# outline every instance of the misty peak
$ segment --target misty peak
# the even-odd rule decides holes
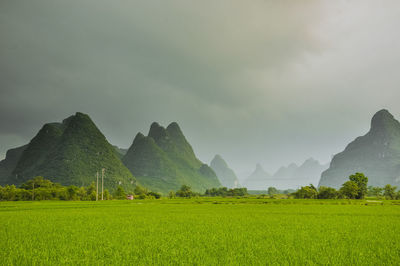
[[[269,174],[265,171],[260,163],[257,163],[256,166],[256,168],[252,175],[256,175],[269,176]]]
[[[400,130],[400,124],[388,110],[384,109],[383,109],[379,111],[373,116],[373,117],[371,121],[371,131],[380,131],[394,126]]]
[[[75,115],[72,115],[62,121],[62,124],[66,126],[69,126],[75,124],[83,124],[88,122],[92,123],[92,121],[89,115],[85,114],[81,112],[76,112]]]
[[[218,154],[216,154],[214,158],[214,160],[223,160],[222,156]]]
[[[221,155],[217,154],[213,159],[210,164],[212,168],[214,168],[213,166],[225,167],[229,167],[228,166],[226,162],[222,157]]]
[[[133,141],[133,145],[132,143],[131,147],[143,140],[145,138],[147,138],[140,132],[138,133],[137,133]]]
[[[171,123],[167,126],[167,130],[170,131],[181,132],[181,130],[177,122],[173,122]]]
[[[162,139],[160,138],[165,138],[167,135],[165,128],[161,126],[156,122],[153,122],[151,125],[148,135],[148,136],[153,138],[155,140]]]
[[[185,138],[182,131],[181,130],[179,126],[176,122],[172,122],[171,125],[170,123],[166,129],[166,131],[170,137],[174,138],[176,141],[181,142],[186,142]]]
[[[150,127],[150,132],[152,130],[156,130],[156,129],[161,127],[159,123],[155,122],[153,122]]]
[[[318,160],[316,160],[312,157],[311,157],[306,160],[304,161],[307,162],[318,162]]]
[[[211,160],[210,166],[214,171],[217,175],[218,178],[222,185],[222,186],[230,188],[235,188],[239,186],[239,181],[236,175],[233,170],[229,167],[225,160],[221,156],[217,154],[212,161]]]
[[[314,159],[314,158],[311,157],[305,161],[304,162],[301,166],[301,167],[308,166],[318,165],[319,166],[321,165],[319,161]]]
[[[256,166],[256,171],[264,171],[263,167],[262,166],[260,163],[257,163]]]

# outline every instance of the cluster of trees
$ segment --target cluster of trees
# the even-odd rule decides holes
[[[17,201],[40,200],[96,200],[96,188],[94,182],[89,186],[85,187],[67,186],[63,186],[57,183],[54,183],[49,180],[47,180],[40,176],[38,176],[28,181],[17,188],[15,185],[9,185],[2,187],[0,185],[0,200],[7,201]],[[104,199],[111,199],[111,195],[106,188],[103,195]]]
[[[18,201],[41,200],[71,200],[92,201],[96,200],[96,189],[94,181],[89,187],[63,186],[39,176],[30,180],[18,187],[14,185],[0,186],[0,201]],[[367,187],[368,179],[363,173],[357,173],[349,177],[349,181],[345,182],[339,190],[329,187],[320,186],[318,189],[312,185],[304,186],[289,195],[298,199],[335,199],[339,198],[356,199],[362,199],[366,196],[383,197],[387,199],[400,199],[400,191],[397,191],[397,187],[389,184],[383,188],[379,187]],[[170,198],[180,197],[187,198],[202,196],[239,197],[248,195],[247,188],[239,188],[229,189],[225,187],[207,189],[204,194],[193,192],[190,186],[182,185],[178,191],[169,193]],[[112,195],[106,188],[102,197],[106,200],[115,199],[126,199],[128,195],[133,195],[138,199],[160,199],[162,195],[137,185],[133,192],[127,192],[119,185]],[[273,196],[282,192],[273,187],[268,187],[268,195]]]
[[[217,188],[207,189],[205,193],[205,196],[220,196],[224,197],[229,196],[243,196],[248,195],[247,190],[247,188],[237,188],[229,189],[225,187],[221,187],[223,188]]]
[[[0,201],[19,201],[42,200],[59,200],[96,201],[96,187],[94,182],[89,186],[85,187],[67,186],[63,186],[57,183],[54,183],[49,180],[45,180],[41,175],[30,180],[18,187],[14,185],[0,186]],[[131,194],[140,199],[149,198],[159,198],[162,196],[158,193],[152,192],[144,188],[137,186],[134,191],[126,193],[124,189],[119,185],[112,195],[106,188],[104,191],[103,198],[104,200],[119,199],[126,199],[127,195]],[[101,198],[101,194],[99,193],[98,197]]]
[[[393,186],[389,184],[386,185],[386,186],[382,188],[380,187],[371,187],[373,186],[368,187],[368,193],[367,191],[368,196],[376,197],[380,198],[393,199],[400,199],[400,191],[397,191],[397,186]]]
[[[203,196],[214,197],[218,196],[223,197],[235,196],[236,197],[244,196],[248,195],[247,188],[238,188],[228,189],[227,187],[215,188],[207,189],[204,194],[193,192],[190,186],[184,185],[182,185],[180,189],[176,192],[172,191],[169,194],[169,198],[182,197],[184,198],[199,197]]]
[[[383,196],[387,199],[400,199],[400,192],[396,192],[397,188],[388,184],[384,188],[376,187],[367,187],[368,182],[368,178],[362,173],[357,173],[350,176],[349,181],[345,182],[339,190],[329,187],[322,186],[318,189],[311,185],[302,187],[298,190],[291,194],[294,198],[303,199],[335,199],[339,198],[356,199],[362,199],[366,196],[372,196],[381,197]]]
[[[149,191],[149,190],[138,185],[137,185],[134,190],[133,192],[128,192],[127,194],[121,186],[117,187],[115,194],[115,198],[118,199],[126,199],[127,195],[135,195],[133,196],[137,199],[157,199],[161,198],[161,194],[156,192]]]
[[[291,189],[283,190],[279,190],[274,187],[268,187],[267,192],[267,193],[269,196],[273,196],[279,194],[287,195],[292,193],[296,191]]]
[[[19,201],[42,200],[59,200],[96,201],[96,189],[94,181],[89,187],[64,186],[47,180],[40,176],[38,176],[30,180],[18,187],[14,185],[2,187],[0,185],[0,201]],[[182,185],[178,191],[169,193],[169,198],[179,197],[190,198],[200,196],[244,196],[248,194],[246,188],[227,189],[227,187],[207,189],[204,195],[193,191],[190,186]],[[137,199],[157,199],[161,198],[161,193],[153,192],[145,188],[138,185],[133,192],[126,192],[123,187],[118,186],[112,194],[108,190],[104,190],[103,198],[106,200],[117,199],[126,199],[128,195],[132,195]]]
[[[193,191],[191,187],[187,185],[182,185],[180,189],[178,191],[174,192],[175,191],[170,191],[168,197],[171,198],[179,197],[188,198],[197,197],[201,196],[201,194]]]

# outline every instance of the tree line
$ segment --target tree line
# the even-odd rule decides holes
[[[367,196],[372,196],[380,198],[383,197],[387,199],[400,199],[400,191],[396,191],[398,187],[387,184],[384,188],[378,187],[367,186],[368,182],[368,178],[362,173],[356,173],[349,176],[349,180],[344,183],[339,190],[329,187],[322,186],[317,189],[317,188],[312,185],[302,187],[295,192],[291,194],[294,198],[301,199],[363,199]]]
[[[40,176],[38,176],[17,187],[13,185],[0,186],[0,201],[20,201],[43,200],[56,200],[79,201],[96,201],[96,187],[94,181],[88,187],[78,187],[73,185],[67,186],[63,186],[57,183],[54,183]],[[159,198],[162,196],[158,193],[152,192],[144,188],[137,186],[133,192],[125,192],[121,186],[118,186],[112,194],[105,188],[103,195],[104,200],[119,199],[126,199],[128,194],[132,194],[139,198]]]
[[[94,181],[91,185],[86,187],[68,186],[63,186],[38,176],[17,187],[13,185],[0,186],[0,201],[19,201],[42,200],[69,200],[92,201],[96,200],[96,189]],[[322,186],[318,188],[312,185],[302,187],[296,191],[287,195],[290,197],[300,199],[362,199],[367,196],[390,199],[400,199],[400,191],[397,191],[397,187],[387,184],[384,188],[368,186],[368,178],[362,173],[356,173],[350,176],[348,181],[343,184],[339,190],[329,187]],[[170,191],[167,197],[172,198],[178,197],[182,198],[203,197],[242,197],[248,195],[247,188],[235,188],[229,189],[225,187],[207,189],[204,194],[192,191],[191,187],[187,185],[182,185],[180,189],[176,191]],[[104,200],[119,199],[126,199],[128,195],[132,195],[137,199],[159,199],[162,195],[159,193],[151,191],[138,185],[133,191],[126,192],[120,185],[111,193],[105,188],[103,196]],[[271,197],[282,192],[273,187],[268,187],[268,193]]]
[[[38,176],[17,187],[13,185],[0,186],[0,201],[20,201],[43,200],[55,200],[78,201],[96,201],[96,189],[94,181],[91,185],[79,187],[73,185],[69,186],[63,186],[57,183],[54,183],[40,176]],[[168,195],[169,198],[173,198],[177,197],[188,198],[202,196],[244,196],[248,194],[246,188],[240,188],[228,189],[227,187],[207,189],[204,194],[192,191],[191,187],[183,184],[180,189],[175,192],[171,191]],[[127,199],[128,194],[137,199],[157,199],[161,198],[161,194],[147,189],[138,185],[133,191],[126,192],[123,187],[119,186],[111,193],[105,188],[103,196],[104,200],[119,199]]]
[[[207,189],[206,190],[204,194],[192,191],[191,187],[187,185],[182,185],[180,189],[176,191],[170,191],[168,195],[169,198],[174,198],[178,197],[182,198],[203,197],[239,197],[248,195],[247,188],[235,188],[229,189],[226,187],[215,188]]]

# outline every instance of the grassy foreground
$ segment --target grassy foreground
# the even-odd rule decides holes
[[[180,199],[86,202],[0,202],[0,264],[5,265],[58,265],[62,264],[85,265],[89,264],[126,265],[265,265],[271,264],[290,265],[320,264],[343,265],[389,265],[400,264],[400,205],[395,201],[374,202],[362,201],[234,199],[203,198],[205,199]]]

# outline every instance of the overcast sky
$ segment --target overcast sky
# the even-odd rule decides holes
[[[166,126],[173,121],[177,121],[200,159],[208,163],[216,153],[221,154],[239,174],[244,175],[254,169],[256,163],[261,163],[267,171],[273,172],[280,166],[314,157],[324,163],[356,137],[368,131],[371,117],[378,109],[387,108],[395,117],[400,118],[400,0],[301,1],[185,0],[144,0],[140,1],[116,0],[0,0],[0,158],[4,158],[6,150],[27,143],[46,122],[60,121],[78,111],[88,113],[112,144],[128,148],[138,130],[147,134],[151,122],[156,121]]]

